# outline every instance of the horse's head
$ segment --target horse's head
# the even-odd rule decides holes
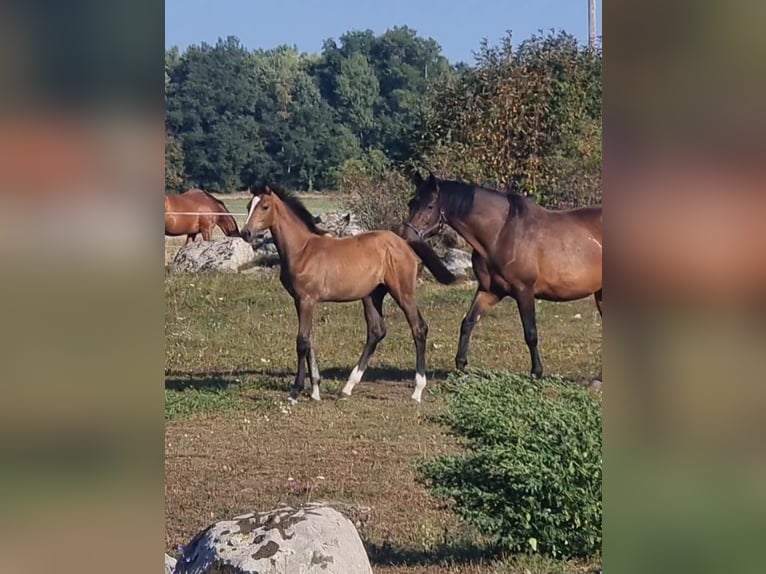
[[[444,212],[440,204],[439,182],[436,176],[429,170],[429,176],[426,180],[416,172],[414,176],[416,191],[409,203],[409,218],[404,224],[404,238],[408,241],[420,241],[439,233],[446,222]]]
[[[266,185],[261,188],[252,190],[253,196],[250,200],[247,205],[248,214],[247,219],[241,230],[241,236],[245,241],[249,241],[252,237],[260,235],[273,225],[274,217],[274,211],[273,206],[274,200],[274,196],[271,189]]]

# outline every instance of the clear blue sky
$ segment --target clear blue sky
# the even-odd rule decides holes
[[[395,25],[406,25],[416,30],[420,36],[435,38],[450,61],[473,62],[472,51],[477,50],[483,36],[495,45],[508,29],[513,31],[514,45],[541,29],[563,30],[575,36],[584,44],[587,40],[587,0],[267,0],[165,0],[165,45],[184,48],[190,44],[215,43],[219,37],[236,36],[250,49],[271,48],[281,44],[296,45],[301,52],[320,52],[324,38],[336,38],[351,29],[371,29],[378,34]],[[596,0],[597,34],[601,35],[601,0]]]

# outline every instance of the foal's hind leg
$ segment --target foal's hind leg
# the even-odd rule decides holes
[[[352,371],[346,384],[342,390],[342,394],[346,396],[350,396],[355,385],[360,382],[367,367],[368,363],[378,344],[386,336],[386,330],[382,311],[383,301],[387,292],[385,288],[381,286],[376,289],[370,296],[363,299],[363,302],[367,327],[367,338],[365,346],[357,364]]]
[[[531,360],[531,374],[535,377],[541,377],[543,373],[543,369],[538,350],[538,337],[536,323],[535,301],[534,294],[531,288],[525,286],[517,291],[516,296],[517,303],[521,319],[523,326],[525,341],[529,349]]]
[[[307,368],[308,368],[312,384],[312,389],[311,398],[316,401],[321,401],[320,392],[320,376],[312,341],[310,344],[307,359]]]
[[[392,291],[392,295],[402,309],[411,328],[416,350],[416,362],[415,389],[411,397],[415,401],[420,403],[422,398],[422,393],[426,385],[425,364],[425,353],[428,328],[426,321],[417,307],[414,293],[396,293]]]
[[[461,324],[459,341],[457,353],[455,359],[456,368],[459,370],[464,370],[467,364],[467,358],[469,345],[472,332],[481,315],[485,313],[499,302],[500,297],[486,290],[479,286],[475,295],[471,306],[468,312],[464,317]]]

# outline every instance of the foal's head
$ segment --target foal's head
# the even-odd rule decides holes
[[[252,191],[253,197],[247,205],[248,216],[242,230],[241,237],[247,241],[282,221],[288,221],[299,227],[303,227],[311,233],[317,235],[332,235],[317,226],[318,220],[308,210],[296,194],[276,186],[264,185]],[[294,217],[284,218],[290,214]],[[280,221],[274,221],[279,216]],[[279,204],[278,209],[275,204]]]
[[[417,188],[415,193],[409,203],[409,216],[408,221],[404,223],[405,237],[408,241],[423,240],[439,233],[446,222],[445,214],[440,203],[439,181],[433,173],[429,173],[429,177],[425,179],[416,173],[414,177]]]
[[[245,223],[242,228],[241,237],[248,242],[253,236],[258,235],[271,227],[274,221],[274,212],[273,205],[275,197],[268,185],[264,187],[253,191],[253,196],[247,204],[248,215]]]

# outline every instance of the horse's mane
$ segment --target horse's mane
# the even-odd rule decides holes
[[[222,208],[224,212],[229,213],[228,209],[223,201],[217,198],[207,191],[199,188],[191,188],[178,195],[182,196],[188,193],[199,192],[216,203]]]
[[[480,189],[504,195],[508,199],[513,215],[521,215],[527,208],[527,199],[521,194],[509,188],[501,189],[487,185],[479,185],[457,180],[439,180],[441,202],[446,214],[459,219],[468,215],[473,208],[476,190]]]
[[[291,212],[303,222],[312,233],[319,235],[325,235],[327,232],[318,227],[314,217],[299,198],[296,193],[287,190],[275,184],[268,184],[268,188],[286,205]],[[260,194],[266,186],[257,187]]]
[[[210,193],[204,190],[201,190],[205,195],[214,201],[228,213],[229,211],[225,204],[222,200],[215,197]]]

